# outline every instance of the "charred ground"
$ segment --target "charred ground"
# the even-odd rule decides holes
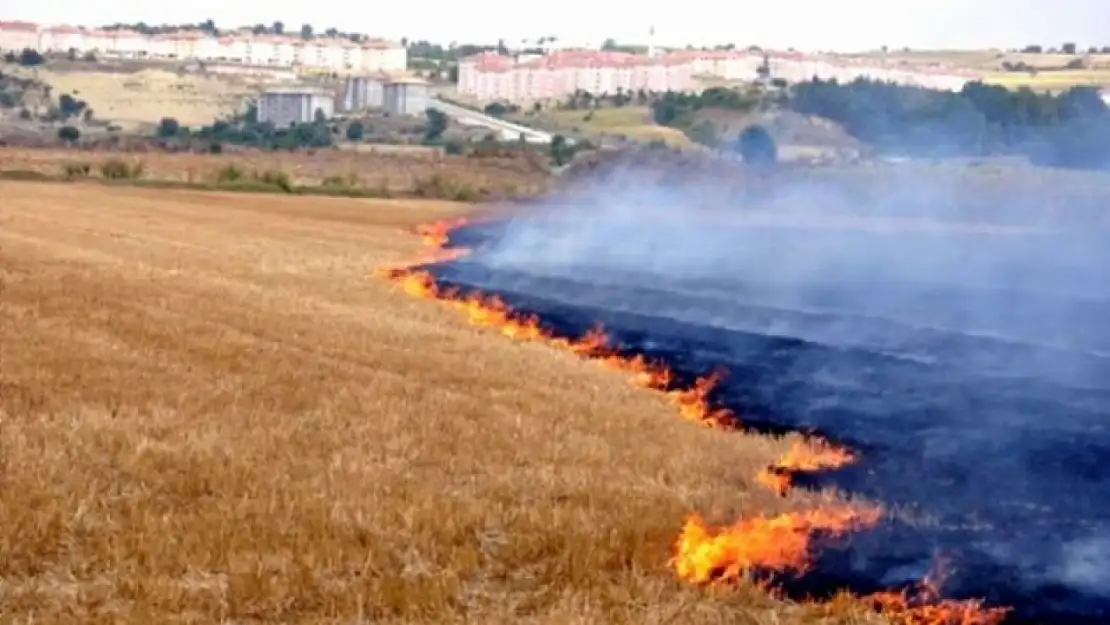
[[[1107,576],[1099,564],[1110,550],[1110,473],[1103,460],[1110,449],[1110,334],[1103,321],[1110,312],[1110,292],[1102,278],[1110,264],[1105,217],[1099,205],[1108,183],[1096,175],[947,165],[878,168],[837,173],[790,171],[757,178],[730,177],[708,188],[714,170],[698,168],[697,183],[682,182],[681,169],[644,169],[642,163],[593,167],[576,192],[523,211],[513,219],[457,230],[454,243],[475,248],[471,256],[435,267],[440,282],[490,291],[573,336],[601,321],[622,349],[660,357],[691,378],[723,364],[732,372],[713,397],[758,430],[812,430],[860,451],[860,463],[813,480],[885,502],[891,513],[877,530],[855,536],[848,547],[824,554],[815,573],[793,584],[794,590],[815,596],[846,585],[862,591],[894,587],[922,578],[939,556],[952,563],[945,591],[953,597],[986,597],[990,603],[1015,606],[1015,621],[1103,623],[1110,613]]]

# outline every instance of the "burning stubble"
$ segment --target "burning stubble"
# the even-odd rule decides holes
[[[637,355],[619,354],[611,345],[604,328],[599,326],[578,338],[559,336],[555,330],[545,326],[538,316],[517,312],[497,296],[440,286],[431,272],[420,267],[423,263],[464,258],[470,251],[464,248],[446,249],[453,231],[468,224],[464,218],[419,226],[416,231],[432,252],[412,266],[383,268],[377,275],[397,283],[410,296],[440,300],[462,312],[472,325],[491,328],[512,339],[541,343],[601,362],[604,366],[628,373],[634,385],[664,393],[684,418],[722,431],[739,429],[741,419],[727,408],[713,405],[709,397],[726,373],[718,370],[686,387],[675,387],[676,377],[666,364]],[[822,543],[876,526],[884,514],[881,508],[871,504],[849,503],[830,496],[817,508],[775,516],[744,518],[727,527],[711,528],[695,513],[688,518],[676,541],[672,564],[678,577],[691,583],[721,585],[756,572],[805,574]],[[942,600],[933,581],[927,577],[913,592],[882,592],[854,599],[900,625],[991,625],[1002,622],[1008,612],[1003,608],[984,608],[979,601]],[[815,436],[793,445],[781,459],[757,475],[757,481],[783,495],[790,490],[794,475],[845,466],[855,460],[855,454]]]

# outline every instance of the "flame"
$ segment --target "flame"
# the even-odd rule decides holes
[[[631,374],[631,384],[664,393],[683,418],[717,429],[736,429],[742,424],[731,410],[713,406],[709,398],[726,373],[722,369],[697,379],[688,387],[676,388],[676,376],[667,365],[643,356],[616,353],[604,328],[599,324],[579,338],[559,337],[542,325],[539,317],[515,311],[500,298],[475,292],[464,295],[458,289],[441,287],[431,273],[418,267],[423,264],[461,258],[470,252],[465,248],[449,248],[451,231],[474,222],[466,217],[417,226],[414,230],[429,251],[420,262],[376,270],[377,276],[396,282],[407,293],[415,297],[440,300],[463,312],[472,325],[496,329],[509,338],[547,344],[600,362],[604,367]],[[670,563],[680,579],[699,584],[734,581],[756,571],[804,573],[810,568],[815,551],[828,540],[874,527],[884,515],[881,506],[851,504],[830,499],[814,509],[741,519],[730,526],[713,529],[698,515],[689,516],[676,543],[676,552]],[[928,576],[914,591],[877,593],[856,599],[897,625],[999,625],[1008,613],[1006,608],[983,608],[981,602],[941,600],[938,585]],[[795,475],[842,467],[856,460],[853,453],[814,436],[793,444],[783,456],[756,476],[759,482],[782,495],[789,493]],[[775,588],[760,581],[770,592]]]
[[[814,437],[800,441],[796,441],[785,454],[772,465],[761,471],[757,476],[757,481],[784,496],[788,493],[792,486],[793,477],[801,473],[811,473],[843,467],[855,461],[855,455],[847,449],[832,444],[822,439]]]
[[[803,573],[808,570],[816,537],[820,534],[836,536],[874,526],[880,520],[882,513],[878,507],[855,507],[838,504],[831,504],[809,510],[787,513],[773,517],[758,516],[742,519],[729,527],[716,530],[710,529],[698,515],[689,518],[677,542],[676,555],[672,562],[678,576],[684,580],[700,584],[738,579],[750,571],[759,569]]]
[[[942,559],[934,563],[934,569],[913,587],[902,591],[892,591],[875,593],[860,599],[895,625],[997,625],[1003,622],[1010,612],[1009,608],[985,608],[981,600],[952,600],[942,599],[940,589],[945,573],[946,562]]]

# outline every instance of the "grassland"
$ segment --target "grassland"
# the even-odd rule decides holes
[[[58,72],[47,69],[24,70],[51,86],[55,95],[72,94],[88,102],[98,118],[111,121],[127,129],[131,129],[157,123],[164,117],[176,118],[182,125],[204,125],[242,110],[245,97],[259,90],[259,86],[241,79],[176,73],[158,69],[147,69],[134,72],[67,71]]]
[[[550,110],[542,112],[534,117],[525,117],[520,119],[521,123],[581,134],[590,139],[599,141],[608,138],[621,138],[638,141],[650,141],[659,140],[673,146],[688,148],[694,146],[693,142],[679,130],[658,125],[653,121],[650,108],[639,106],[629,106],[617,108],[603,108],[587,110]]]
[[[142,180],[206,185],[217,182],[230,166],[246,174],[279,172],[287,176],[293,185],[316,186],[335,180],[363,189],[387,191],[397,195],[409,195],[423,187],[438,186],[440,190],[465,189],[470,196],[497,195],[530,195],[546,189],[548,173],[533,163],[520,159],[430,155],[423,153],[404,154],[394,153],[377,154],[335,149],[289,152],[246,150],[217,154],[169,153],[165,152],[119,153],[61,149],[25,149],[0,147],[0,172],[36,172],[49,176],[63,175],[74,167],[88,165],[90,174],[95,177],[104,162],[121,160],[132,166],[140,166]],[[445,195],[437,192],[430,195],[441,197]]]
[[[920,51],[891,51],[887,54],[873,53],[862,56],[871,60],[881,58],[890,65],[915,66],[946,66],[970,69],[982,73],[984,82],[1002,85],[1011,88],[1027,87],[1040,91],[1062,91],[1074,86],[1099,86],[1110,85],[1110,54],[1087,54],[1083,52],[1073,55],[1054,53],[1033,54],[992,50],[924,50]],[[1076,58],[1084,58],[1085,68],[1074,70],[1061,69]],[[1002,66],[1006,63],[1033,68],[1036,72],[1016,71],[1004,71]]]
[[[685,513],[699,509],[714,523],[761,510],[776,511],[806,505],[804,493],[780,499],[752,482],[758,470],[785,450],[786,442],[714,432],[680,420],[661,396],[626,385],[621,375],[540,345],[516,343],[465,325],[451,310],[403,295],[370,275],[376,267],[408,258],[418,245],[401,227],[464,210],[450,203],[305,198],[0,182],[0,346],[0,600],[6,621],[48,623],[182,622],[417,623],[872,623],[848,602],[826,607],[783,604],[750,587],[711,593],[674,582],[666,562]]]

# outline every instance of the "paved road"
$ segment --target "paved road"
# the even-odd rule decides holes
[[[435,98],[430,98],[428,107],[441,111],[454,121],[461,124],[484,127],[500,133],[504,140],[517,140],[523,134],[526,141],[532,143],[551,143],[553,137],[551,133],[519,125]]]

